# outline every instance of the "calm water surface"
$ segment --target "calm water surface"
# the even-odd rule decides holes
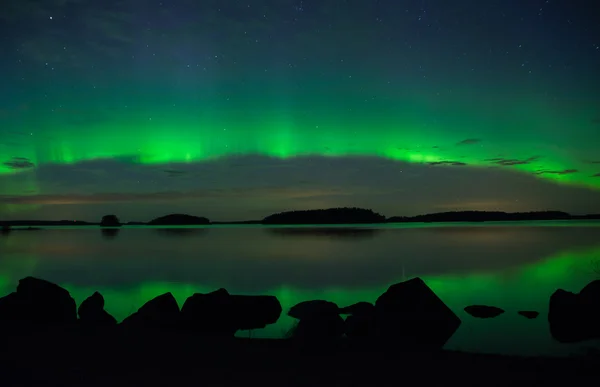
[[[537,222],[530,223],[396,225],[355,228],[345,226],[342,230],[314,226],[294,228],[251,226],[214,226],[202,228],[161,229],[146,227],[125,227],[113,233],[94,228],[49,228],[38,231],[18,231],[0,237],[0,296],[13,292],[20,278],[30,275],[53,281],[67,288],[78,303],[97,290],[104,294],[108,311],[120,320],[155,296],[171,290],[181,305],[193,292],[208,292],[224,286],[232,293],[276,295],[285,309],[299,302],[311,299],[328,299],[342,306],[362,300],[373,302],[391,284],[419,275],[464,322],[448,344],[447,348],[500,353],[560,355],[581,351],[587,345],[564,345],[556,343],[550,338],[546,318],[549,297],[557,287],[577,292],[589,281],[600,276],[600,222]],[[507,312],[496,319],[477,320],[463,312],[462,307],[472,304],[487,304],[504,308]],[[278,323],[253,335],[266,337],[282,336],[289,328],[294,320],[283,315]],[[527,320],[515,313],[522,309],[539,311],[542,315],[537,320]]]

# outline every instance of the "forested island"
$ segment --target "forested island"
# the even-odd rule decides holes
[[[369,209],[355,208],[336,208],[312,210],[296,211],[282,212],[265,217],[261,222],[266,225],[273,224],[364,224],[383,223],[387,220],[383,215],[376,213]]]
[[[159,225],[168,225],[172,226],[185,225],[206,225],[210,224],[210,220],[208,218],[183,214],[171,214],[154,219],[146,224],[154,226]]]
[[[445,212],[420,215],[410,217],[398,216],[391,217],[387,219],[387,223],[418,222],[473,222],[496,221],[539,221],[562,220],[585,220],[600,219],[600,214],[574,215],[560,211],[546,211],[516,212],[512,213],[497,211],[454,211],[450,212]]]

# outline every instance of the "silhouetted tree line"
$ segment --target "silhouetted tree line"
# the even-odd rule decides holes
[[[573,215],[560,211],[538,211],[509,213],[498,211],[456,211],[435,213],[413,216],[395,216],[388,218],[371,210],[354,207],[288,211],[269,215],[262,220],[230,222],[211,222],[208,218],[183,214],[171,214],[154,219],[149,222],[135,222],[121,223],[117,215],[105,215],[100,222],[100,227],[118,227],[124,224],[129,225],[169,225],[173,226],[182,225],[233,224],[364,224],[414,222],[472,222],[495,221],[521,221],[578,220],[600,220],[600,214]],[[96,226],[98,223],[73,220],[50,221],[42,220],[18,220],[4,221],[0,220],[0,232],[9,233],[13,227],[34,226]]]
[[[561,211],[550,211],[522,212],[510,213],[498,211],[454,211],[447,212],[419,215],[411,217],[394,217],[388,218],[387,222],[393,223],[402,222],[466,222],[489,221],[522,221],[545,220],[567,220],[580,218]]]
[[[171,214],[169,215],[163,216],[152,220],[147,224],[152,225],[201,225],[210,224],[210,220],[208,218],[189,215],[183,214]]]
[[[262,224],[342,224],[346,223],[351,224],[380,223],[385,222],[386,218],[382,215],[375,212],[369,209],[365,209],[354,207],[345,207],[341,208],[337,208],[310,210],[306,210],[283,212],[271,215],[264,218]]]
[[[117,227],[121,226],[121,225],[120,221],[116,215],[106,215],[102,217],[100,224],[100,226],[105,227]]]

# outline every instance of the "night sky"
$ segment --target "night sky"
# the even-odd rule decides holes
[[[104,214],[115,213],[124,221],[145,221],[168,213],[181,212],[222,220],[256,219],[283,210],[351,206],[371,208],[388,216],[466,209],[518,211],[554,209],[577,213],[600,212],[600,29],[594,0],[345,0],[202,0],[148,1],[21,0],[0,2],[0,219],[75,219],[97,221]]]

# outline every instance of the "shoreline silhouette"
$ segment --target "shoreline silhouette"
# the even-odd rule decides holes
[[[413,216],[398,216],[386,217],[371,210],[353,207],[310,210],[301,210],[281,212],[269,215],[261,220],[217,221],[212,221],[205,217],[185,214],[170,214],[156,218],[148,222],[134,221],[121,223],[115,215],[105,215],[100,222],[94,222],[75,220],[0,220],[0,227],[2,232],[8,232],[14,227],[29,227],[34,230],[41,226],[111,227],[130,226],[182,226],[205,225],[289,225],[356,224],[430,223],[447,222],[504,222],[539,221],[600,220],[600,214],[573,215],[566,212],[556,211],[507,212],[497,211],[456,211],[432,213]]]
[[[598,354],[593,352],[563,357],[540,356],[530,357],[447,350],[443,347],[460,326],[462,318],[493,318],[505,312],[497,307],[482,305],[467,306],[459,318],[419,277],[393,284],[372,303],[363,301],[343,307],[326,300],[309,300],[298,303],[284,312],[277,298],[270,295],[235,295],[222,288],[209,293],[192,293],[181,307],[170,292],[154,297],[120,322],[106,311],[103,295],[96,291],[78,305],[67,290],[56,284],[32,276],[20,280],[16,290],[0,299],[0,324],[7,333],[0,356],[5,369],[2,381],[42,385],[52,380],[82,385],[83,379],[92,379],[101,386],[99,377],[116,378],[124,384],[132,385],[127,375],[135,375],[136,385],[176,385],[173,374],[189,376],[200,385],[243,385],[249,374],[259,372],[266,376],[260,386],[279,385],[290,377],[321,381],[323,385],[387,385],[398,376],[398,366],[402,368],[401,379],[403,385],[409,380],[424,385],[470,380],[475,385],[501,385],[531,385],[532,381],[560,384],[589,380],[597,374]],[[600,279],[587,284],[578,294],[559,289],[550,297],[548,319],[551,336],[560,343],[585,342],[599,337],[598,318],[595,307],[600,296]],[[236,338],[235,332],[260,329],[277,321],[285,313],[298,321],[286,337],[275,339]],[[510,310],[511,313],[534,315],[538,312]],[[157,380],[157,370],[169,379]]]

